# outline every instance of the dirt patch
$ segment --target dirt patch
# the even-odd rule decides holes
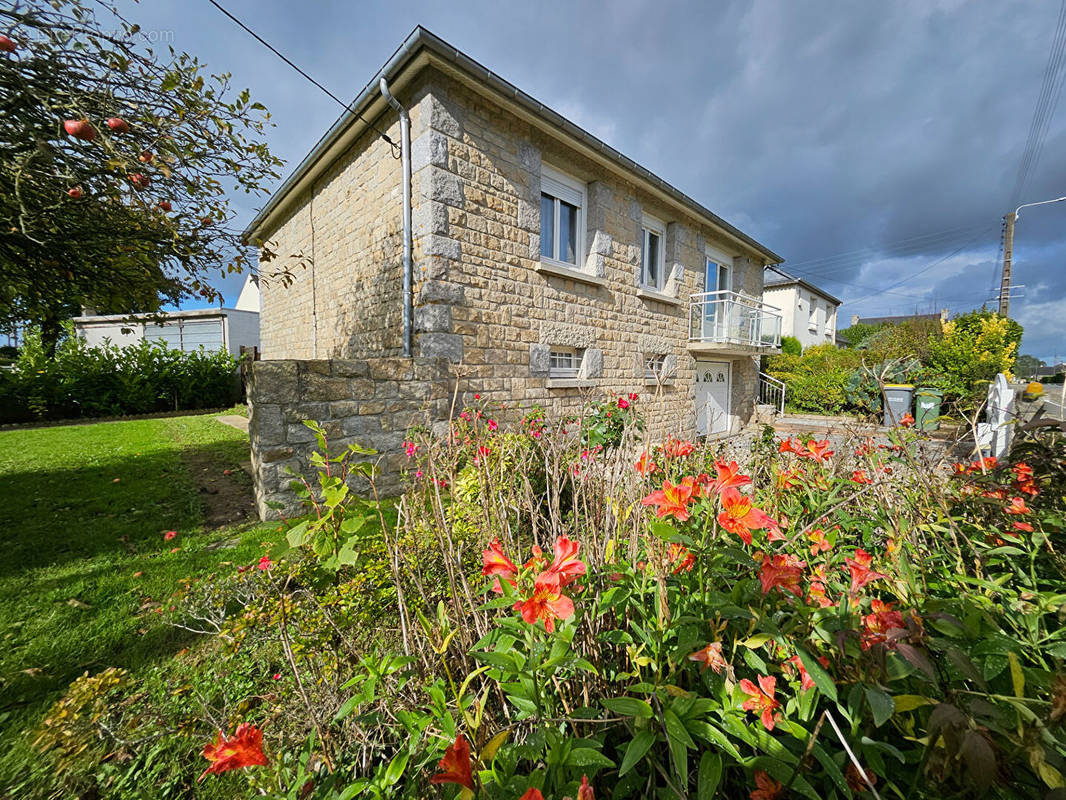
[[[222,464],[209,453],[194,450],[182,452],[182,460],[199,491],[204,507],[204,524],[207,529],[214,529],[255,519],[256,513],[253,490],[250,478],[240,466]]]

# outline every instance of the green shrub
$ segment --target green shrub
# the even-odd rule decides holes
[[[45,352],[38,332],[27,335],[13,369],[0,372],[0,422],[122,415],[186,409],[227,407],[239,399],[241,390],[236,373],[238,361],[227,352],[183,352],[167,348],[162,342],[142,340],[135,345],[120,348],[110,344],[93,348],[70,330],[52,359]]]
[[[790,336],[782,336],[781,343],[782,353],[786,355],[800,356],[802,353],[802,346],[800,342],[797,338]]]
[[[786,383],[786,408],[791,411],[828,413],[833,414],[849,410],[847,387],[852,374],[861,361],[863,355],[852,350],[841,349],[831,344],[811,346],[801,356],[786,353],[768,358],[767,369],[768,374]]]

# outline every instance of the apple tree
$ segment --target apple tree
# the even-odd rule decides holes
[[[196,58],[171,48],[158,53],[147,37],[105,0],[56,0],[0,6],[0,323],[25,322],[41,325],[44,340],[53,347],[63,321],[86,305],[111,314],[158,310],[163,304],[187,298],[221,299],[209,281],[221,273],[251,269],[253,264],[236,228],[228,197],[233,193],[263,194],[281,163],[262,140],[270,115],[244,91],[233,91],[227,74],[211,75]]]

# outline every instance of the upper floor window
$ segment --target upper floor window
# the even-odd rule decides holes
[[[810,301],[808,319],[808,325],[811,330],[817,330],[818,301],[812,297]]]
[[[663,243],[665,236],[665,226],[657,220],[646,215],[643,217],[641,249],[642,253],[641,262],[641,285],[654,290],[661,291],[665,285],[665,254]]]
[[[541,179],[541,229],[540,240],[542,260],[552,261],[578,268],[584,245],[584,222],[585,188],[582,183],[543,164]]]
[[[706,259],[705,270],[705,292],[728,291],[732,290],[731,272],[730,268],[722,257],[709,255]]]

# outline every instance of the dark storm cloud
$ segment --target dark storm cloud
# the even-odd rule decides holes
[[[419,22],[504,77],[593,132],[783,254],[800,271],[846,301],[840,315],[973,308],[991,295],[996,275],[1001,216],[1007,211],[1060,7],[1057,2],[792,3],[788,2],[682,3],[367,3],[230,0],[227,6],[342,97],[352,97]],[[269,135],[273,150],[294,166],[335,119],[340,109],[201,0],[159,0],[127,9],[146,28],[174,31],[173,46],[199,55],[215,70],[227,70],[271,109],[277,126]],[[1026,284],[1025,295],[1012,309],[1028,330],[1023,349],[1043,357],[1066,356],[1058,321],[1066,317],[1066,208],[1065,204],[1022,211],[1016,242],[1016,282]],[[1066,194],[1066,114],[1057,113],[1021,203]]]

